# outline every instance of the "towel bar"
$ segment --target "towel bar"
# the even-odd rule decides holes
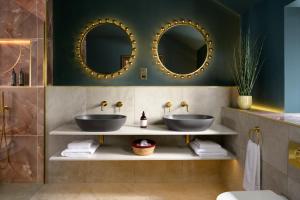
[[[262,145],[262,136],[260,128],[258,126],[256,127],[255,127],[249,130],[248,134],[248,138],[254,142],[255,143],[259,145]]]

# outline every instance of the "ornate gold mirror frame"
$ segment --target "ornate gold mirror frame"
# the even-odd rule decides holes
[[[153,43],[152,51],[155,62],[159,67],[160,70],[166,74],[174,78],[185,79],[189,79],[201,74],[209,65],[212,59],[214,50],[213,47],[213,43],[208,32],[200,25],[199,24],[192,21],[190,20],[182,19],[180,20],[175,20],[166,24],[162,27],[161,27],[160,31],[156,33]],[[195,71],[191,73],[185,74],[181,74],[175,73],[171,71],[166,67],[164,65],[160,59],[158,49],[159,42],[164,33],[168,31],[170,29],[174,27],[181,25],[186,25],[194,27],[197,30],[202,34],[204,38],[207,45],[207,54],[205,60],[201,66]]]
[[[93,78],[98,79],[110,79],[115,78],[127,72],[132,65],[134,60],[136,57],[136,42],[135,38],[133,34],[128,27],[121,22],[115,19],[107,18],[103,19],[98,19],[86,25],[86,26],[81,32],[79,36],[79,38],[76,42],[75,47],[75,55],[83,70],[86,74]],[[126,62],[124,67],[123,67],[119,70],[110,74],[105,74],[99,73],[93,70],[85,63],[84,58],[82,54],[82,45],[85,40],[87,34],[93,29],[100,25],[104,25],[105,24],[112,24],[117,26],[126,32],[131,42],[131,54],[128,61]]]

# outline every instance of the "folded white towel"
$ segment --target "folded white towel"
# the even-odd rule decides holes
[[[244,189],[249,191],[254,190],[260,190],[261,178],[261,168],[260,161],[261,157],[260,152],[260,145],[259,145],[255,143],[251,140],[249,140],[247,146],[246,156],[244,174],[243,185]]]
[[[222,152],[218,153],[202,153],[196,154],[200,157],[207,157],[222,156],[227,156],[228,155],[227,152],[221,153]]]
[[[198,148],[205,149],[214,148],[218,147],[221,148],[221,144],[220,146],[218,143],[211,141],[205,140],[201,140],[197,138],[193,141],[191,142],[196,145]]]
[[[202,153],[208,153],[206,154],[213,153],[222,153],[227,154],[227,151],[226,150],[222,148],[217,148],[219,149],[198,149],[194,150],[197,154]]]
[[[87,148],[83,149],[68,149],[68,148],[62,151],[61,154],[62,156],[67,157],[84,157],[94,154],[99,146],[99,144],[95,144],[90,147],[92,148],[85,149]]]
[[[91,140],[85,140],[79,141],[77,140],[72,142],[68,144],[68,149],[82,149],[86,148],[87,149],[91,148],[92,145],[97,143],[95,141],[90,139]]]
[[[197,155],[201,155],[205,156],[205,155],[209,156],[218,155],[223,156],[227,156],[227,150],[226,150],[221,147],[217,147],[213,148],[205,149],[198,148],[195,144],[191,142],[190,145],[190,146]]]
[[[219,144],[209,141],[205,141],[207,145],[208,144],[215,144],[213,145],[209,145],[207,149],[207,147],[199,147],[199,146],[196,141],[192,141],[190,144],[190,146],[196,154],[202,157],[217,156],[227,156],[228,154],[227,150],[226,150],[219,145]],[[216,144],[218,145],[215,145]]]

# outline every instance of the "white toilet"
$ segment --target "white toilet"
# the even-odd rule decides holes
[[[286,198],[277,194],[272,191],[268,190],[262,190],[260,191],[237,191],[225,192],[219,195],[218,196],[216,200],[287,200]]]

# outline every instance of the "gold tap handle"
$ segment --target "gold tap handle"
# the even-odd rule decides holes
[[[166,102],[166,103],[164,107],[167,108],[168,108],[169,112],[171,112],[172,103],[170,101]]]
[[[120,101],[118,101],[115,105],[119,110],[120,113],[121,107],[123,107],[123,103]]]
[[[103,101],[100,103],[101,111],[103,111],[103,107],[105,107],[109,104],[108,103],[107,101]]]

